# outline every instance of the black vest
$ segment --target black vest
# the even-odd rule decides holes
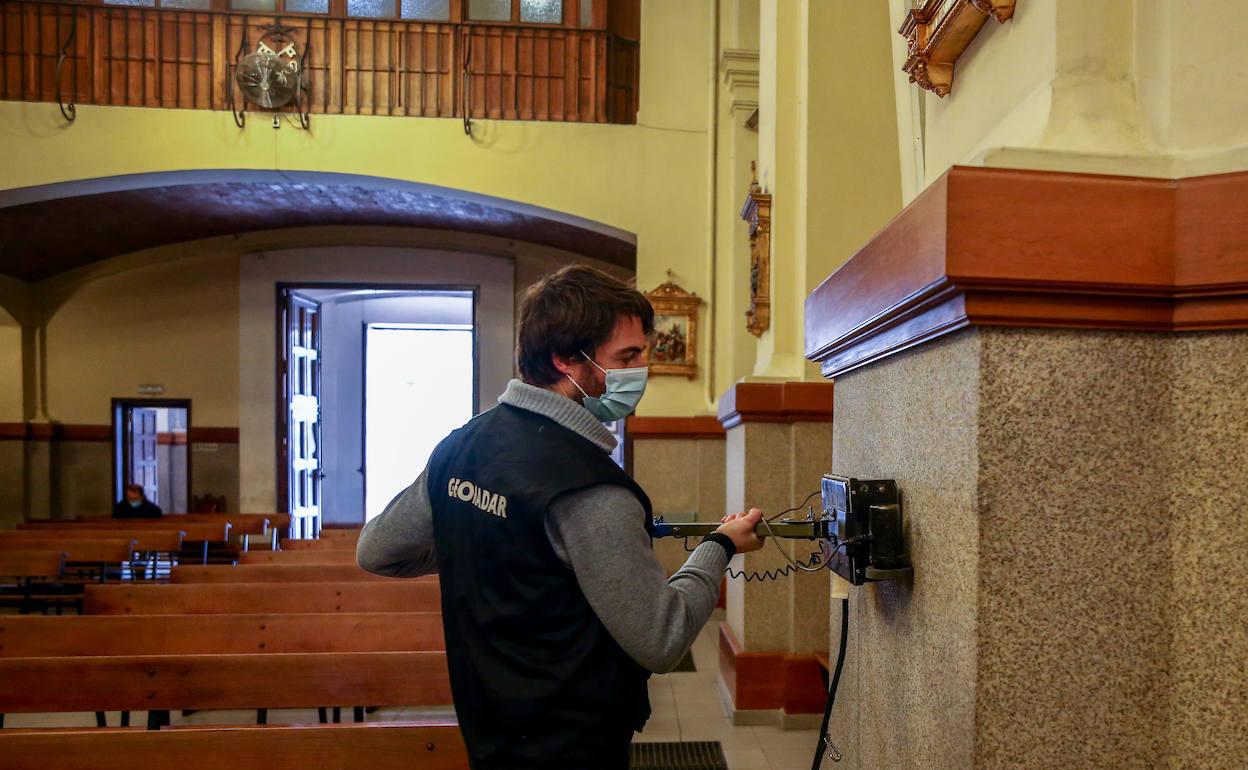
[[[560,495],[600,484],[623,485],[635,494],[645,510],[645,526],[650,530],[651,505],[646,495],[596,444],[544,416],[502,404],[482,414],[448,436],[432,453],[427,478],[432,506],[447,653],[455,708],[474,768],[602,767],[604,738],[615,735],[625,750],[632,731],[642,728],[650,713],[646,672],[621,649],[598,619],[579,587],[573,570],[561,561],[548,539],[545,524],[549,504]]]

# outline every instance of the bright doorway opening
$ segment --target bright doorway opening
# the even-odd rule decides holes
[[[433,449],[445,436],[471,419],[474,409],[474,381],[473,328],[471,324],[411,324],[371,323],[365,327],[365,511],[367,520],[377,516],[394,497],[413,482],[413,471],[424,468]]]

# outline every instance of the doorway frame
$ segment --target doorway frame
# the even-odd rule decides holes
[[[277,512],[289,512],[290,505],[288,436],[287,436],[289,405],[282,369],[286,332],[283,313],[287,293],[308,290],[338,289],[347,291],[356,290],[375,290],[405,292],[469,292],[472,296],[473,415],[480,414],[480,350],[479,307],[481,288],[479,284],[416,283],[405,282],[397,283],[370,281],[345,282],[337,281],[280,281],[275,283],[274,304],[274,340],[273,357],[275,376],[275,481]],[[366,404],[361,411],[361,441],[366,443]],[[362,386],[365,373],[362,367],[360,374]],[[362,449],[362,462],[367,462]],[[361,511],[365,503],[361,499]]]
[[[186,411],[187,448],[186,457],[186,497],[188,509],[193,507],[193,454],[190,450],[191,443],[190,438],[193,422],[192,400],[188,398],[174,398],[112,397],[110,411],[112,452],[112,475],[114,491],[113,503],[122,498],[125,481],[126,464],[123,460],[126,454],[127,431],[121,418],[128,408],[180,408]]]

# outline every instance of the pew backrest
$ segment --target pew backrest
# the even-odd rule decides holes
[[[196,541],[224,542],[229,540],[231,526],[228,521],[203,523],[193,522],[182,522],[166,517],[161,519],[143,520],[132,519],[125,520],[57,521],[56,520],[23,522],[18,524],[18,530],[83,531],[95,530],[99,531],[139,529],[146,530],[182,530],[185,534],[185,541]]]
[[[332,564],[356,564],[356,555],[354,549],[344,550],[309,550],[251,551],[240,553],[238,561],[240,565],[258,565],[267,564],[291,566],[296,565],[319,564],[323,565]]]
[[[50,579],[58,579],[63,575],[65,556],[63,551],[52,549],[44,550],[12,550],[0,551],[0,579],[23,579],[27,578]],[[0,617],[0,625],[5,620]]]
[[[340,613],[237,615],[164,615],[160,616],[96,615],[52,617],[38,615],[0,616],[0,658],[25,657],[104,656],[178,654],[312,653],[382,651],[437,651],[445,648],[441,615],[435,612],[398,612],[394,613]]]
[[[190,614],[253,614],[326,613],[417,612],[440,611],[439,584],[435,579],[364,581],[350,583],[193,583],[158,585],[87,585],[84,597],[84,615],[116,614],[149,615]]]
[[[341,770],[468,770],[467,754],[458,726],[449,720],[431,720],[421,723],[382,723],[248,727],[201,726],[154,731],[138,730],[58,730],[52,731],[0,730],[0,757],[6,757],[16,767],[55,770],[129,770],[169,766],[184,770],[278,770],[331,768]]]
[[[175,529],[164,530],[138,529],[110,529],[105,536],[110,539],[130,539],[135,541],[135,550],[141,552],[175,552],[181,549],[185,532]],[[47,530],[16,530],[0,532],[0,541],[63,540],[97,540],[102,537],[100,529],[66,529],[55,531],[55,534]]]
[[[299,708],[337,704],[384,706],[438,706],[452,703],[445,654],[440,651],[375,652],[0,658],[0,713],[131,710]],[[228,767],[229,761],[223,753],[218,760]]]
[[[341,564],[259,564],[221,565],[182,565],[172,568],[171,583],[299,583],[324,582],[334,583],[351,582],[389,582],[395,579],[371,574],[361,569],[353,563]]]
[[[283,541],[281,546],[284,551],[295,552],[319,552],[338,551],[355,552],[359,539],[338,537],[325,539],[288,539]]]
[[[59,539],[52,537],[44,539],[0,539],[0,552],[5,551],[53,550],[63,552],[67,563],[96,563],[115,564],[130,560],[135,552],[135,541],[127,538],[105,538],[102,534],[100,539]]]

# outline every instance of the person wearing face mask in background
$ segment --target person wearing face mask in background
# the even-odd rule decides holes
[[[646,390],[648,336],[653,330],[653,310],[644,295],[599,270],[575,265],[545,277],[526,292],[521,306],[517,361],[521,378],[510,382],[498,404],[442,440],[417,480],[363,529],[356,556],[360,567],[377,574],[406,578],[438,572],[453,700],[473,770],[625,770],[632,736],[649,718],[647,677],[672,670],[687,652],[716,605],[721,578],[731,556],[763,547],[753,530],[763,514],[757,509],[725,517],[722,527],[699,544],[683,567],[669,580],[650,547],[651,505],[643,490],[609,458],[616,439],[602,424],[631,415]]]
[[[116,519],[159,518],[163,517],[163,511],[158,505],[146,499],[143,486],[136,484],[128,484],[124,486],[123,498],[114,504],[112,517]]]

